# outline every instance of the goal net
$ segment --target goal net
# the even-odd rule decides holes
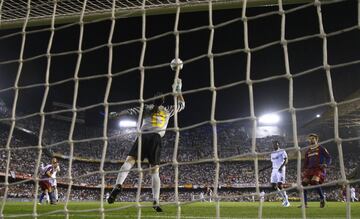
[[[0,0],[0,195],[1,199],[0,218],[25,217],[29,218],[68,217],[189,218],[266,218],[275,216],[305,218],[318,216],[305,208],[304,191],[308,191],[309,207],[318,208],[318,188],[322,187],[327,201],[345,202],[340,205],[329,205],[329,216],[333,217],[331,208],[342,208],[340,217],[360,217],[351,207],[360,181],[359,157],[360,137],[360,93],[359,54],[360,2],[341,0],[266,0],[81,0]],[[160,160],[160,205],[164,211],[161,215],[152,210],[152,181],[148,161],[137,160],[124,183],[114,205],[108,205],[107,199],[116,182],[118,173],[136,139],[142,140],[142,117],[146,106],[153,103],[159,91],[167,103],[179,109],[176,85],[180,78],[183,85],[181,92],[187,106],[180,113],[175,109],[163,136]],[[332,159],[323,184],[303,186],[302,179],[305,152],[311,147],[307,138],[310,133],[316,133],[320,138],[320,144],[329,151]],[[271,186],[270,156],[275,140],[287,152],[286,179],[283,185],[292,207],[281,211],[280,193]],[[55,157],[58,161],[60,169],[56,175],[57,205],[39,205],[43,168]],[[113,118],[110,114],[138,107],[139,116]],[[183,64],[169,66],[173,59],[181,59]]]

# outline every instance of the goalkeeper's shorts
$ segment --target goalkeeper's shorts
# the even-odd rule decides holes
[[[151,133],[147,134],[142,134],[142,138],[141,157],[141,161],[143,161],[146,157],[151,165],[156,165],[160,164],[161,144],[161,138],[159,134],[155,133]],[[138,156],[138,139],[137,139],[131,149],[128,155],[137,158]]]

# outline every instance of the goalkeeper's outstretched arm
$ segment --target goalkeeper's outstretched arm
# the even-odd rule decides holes
[[[111,119],[115,119],[120,117],[124,115],[128,115],[129,113],[129,111],[128,110],[124,110],[120,112],[110,112],[109,114],[109,118]]]
[[[184,105],[183,108],[185,105],[185,101],[183,97],[182,93],[178,93],[177,95],[177,99],[178,103]]]
[[[182,111],[185,107],[185,102],[184,98],[182,94],[182,80],[179,78],[177,78],[172,86],[173,90],[173,93],[174,91],[177,99],[178,105],[177,111],[179,112]],[[173,115],[173,113],[170,114]]]
[[[183,110],[185,107],[185,103],[184,98],[182,94],[182,81],[180,78],[176,78],[178,79],[175,79],[173,86],[172,84],[173,92],[174,92],[177,99],[178,105],[177,111],[179,112]],[[136,108],[132,108],[124,110],[120,112],[110,112],[109,114],[109,118],[112,119],[116,119],[120,117],[125,115],[129,115],[134,116],[139,115],[140,111],[140,107],[134,107]],[[171,111],[171,116],[173,115],[174,109],[169,111]],[[172,108],[174,108],[173,105]]]

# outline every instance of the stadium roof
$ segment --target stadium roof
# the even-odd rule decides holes
[[[347,97],[346,97],[344,101],[338,102],[338,114],[339,126],[342,127],[353,127],[360,126],[360,89],[358,89]],[[313,127],[314,126],[324,124],[333,124],[334,120],[334,108],[332,107],[326,111],[322,115],[320,119],[317,118],[312,120],[304,125],[303,128]]]

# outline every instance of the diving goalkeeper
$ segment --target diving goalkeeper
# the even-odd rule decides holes
[[[163,212],[159,205],[160,185],[159,169],[161,149],[161,139],[165,134],[169,119],[174,115],[176,111],[179,112],[185,108],[185,102],[181,92],[182,84],[181,79],[177,79],[172,88],[176,91],[177,106],[177,110],[174,105],[166,105],[164,96],[157,95],[157,97],[153,102],[153,104],[145,104],[143,110],[141,129],[142,134],[141,137],[141,161],[147,158],[149,162],[151,170],[153,202],[153,207],[156,212]],[[138,156],[138,138],[133,145],[124,163],[121,167],[117,177],[116,183],[107,201],[111,204],[115,202],[117,196],[121,191],[123,183],[128,175],[130,169],[132,168],[136,161]],[[111,113],[109,117],[116,118],[123,115],[139,116],[140,112],[140,107],[128,109],[118,113]]]

